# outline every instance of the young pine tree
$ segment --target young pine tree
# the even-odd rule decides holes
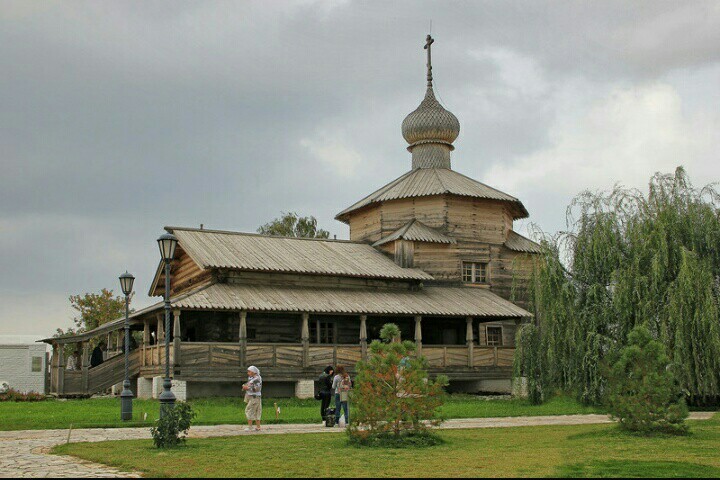
[[[688,430],[684,421],[689,414],[678,385],[663,344],[653,339],[648,329],[643,326],[637,326],[629,333],[627,346],[623,348],[618,359],[612,366],[609,373],[609,391],[608,402],[612,416],[619,421],[621,427],[626,430],[647,433],[659,432],[663,433],[682,434]]]
[[[440,421],[436,410],[443,404],[445,395],[443,387],[447,385],[447,377],[438,376],[434,381],[429,379],[427,371],[428,365],[424,357],[416,355],[416,344],[409,341],[399,341],[400,330],[395,324],[386,324],[381,331],[382,341],[373,341],[370,347],[369,358],[357,364],[357,380],[353,395],[354,423],[349,432],[352,440],[364,445],[396,443],[424,443],[419,438],[428,434],[428,426],[437,425]]]

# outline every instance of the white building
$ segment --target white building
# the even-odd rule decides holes
[[[45,394],[46,374],[47,369],[46,344],[0,344],[0,387],[5,383],[11,388],[24,392],[33,392]]]

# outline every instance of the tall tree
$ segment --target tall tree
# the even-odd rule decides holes
[[[112,290],[103,289],[98,293],[86,293],[83,295],[74,295],[69,297],[72,308],[79,313],[72,319],[76,327],[65,330],[57,329],[56,336],[60,336],[80,333],[94,329],[108,322],[122,317],[125,312],[125,298],[122,296],[115,296]]]
[[[317,219],[313,216],[300,217],[296,212],[291,212],[287,213],[283,212],[280,217],[273,220],[259,227],[256,232],[267,235],[292,237],[315,238],[329,238],[329,232],[325,230],[317,228]]]
[[[540,364],[541,392],[559,389],[575,392],[585,403],[601,402],[607,390],[607,375],[601,368],[608,356],[615,355],[626,345],[628,335],[636,325],[646,324],[652,336],[662,342],[679,372],[680,384],[694,402],[720,395],[720,319],[718,306],[720,275],[720,194],[711,186],[699,189],[693,187],[682,167],[672,175],[657,174],[651,179],[647,196],[635,190],[616,188],[609,192],[586,192],[578,196],[568,208],[568,231],[544,236],[542,243],[545,251],[537,263],[529,286],[530,308],[535,313],[540,337],[535,352],[527,348],[517,349],[517,356],[534,355],[534,360],[518,358],[517,366]]]

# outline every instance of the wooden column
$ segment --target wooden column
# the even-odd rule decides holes
[[[64,374],[66,366],[64,356],[64,345],[59,343],[58,348],[58,365],[57,388],[57,395],[64,393]]]
[[[82,342],[82,358],[81,362],[82,376],[82,385],[83,393],[88,393],[89,369],[89,342]]]
[[[173,311],[173,317],[174,321],[173,326],[173,354],[174,366],[181,366],[181,329],[180,316],[181,312],[178,308]]]
[[[160,346],[164,344],[164,313],[156,313],[157,321],[157,327],[156,346],[157,354],[156,361],[156,365],[162,365],[161,351]]]
[[[417,348],[416,352],[418,357],[422,355],[422,326],[421,322],[423,318],[419,315],[414,317],[415,323],[415,331],[414,338]]]
[[[123,337],[122,330],[118,330],[115,334],[116,342],[116,352],[118,353],[122,353],[124,352],[123,343],[122,341]]]
[[[302,319],[301,336],[303,351],[302,359],[303,363],[303,368],[309,367],[309,345],[310,341],[309,328],[309,313],[302,313]]]
[[[52,357],[50,373],[51,371],[50,393],[54,392],[57,393],[58,366],[58,346],[55,342],[52,345]]]
[[[145,356],[146,349],[150,348],[150,328],[148,320],[144,320],[143,324],[143,337],[141,353],[142,354],[142,358],[141,362],[142,366],[146,366],[146,354]]]
[[[110,357],[110,354],[112,350],[112,333],[108,331],[107,335],[106,344],[106,349],[105,356],[104,360],[108,360],[106,359]]]
[[[247,349],[247,311],[241,311],[239,316],[240,316],[239,334],[240,352],[240,368],[242,369],[246,367]]]
[[[361,350],[361,358],[366,361],[367,357],[367,315],[360,315],[360,330],[359,334]]]
[[[466,317],[466,339],[468,350],[468,367],[471,368],[474,366],[474,340],[473,317]]]

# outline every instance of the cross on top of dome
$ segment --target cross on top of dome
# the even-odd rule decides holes
[[[460,126],[457,117],[442,106],[435,97],[433,89],[433,83],[431,57],[431,47],[435,40],[428,34],[424,47],[427,51],[427,88],[425,97],[417,109],[408,115],[402,123],[402,135],[409,144],[408,149],[413,155],[413,168],[450,168],[450,153],[454,148],[452,144],[459,134]]]

